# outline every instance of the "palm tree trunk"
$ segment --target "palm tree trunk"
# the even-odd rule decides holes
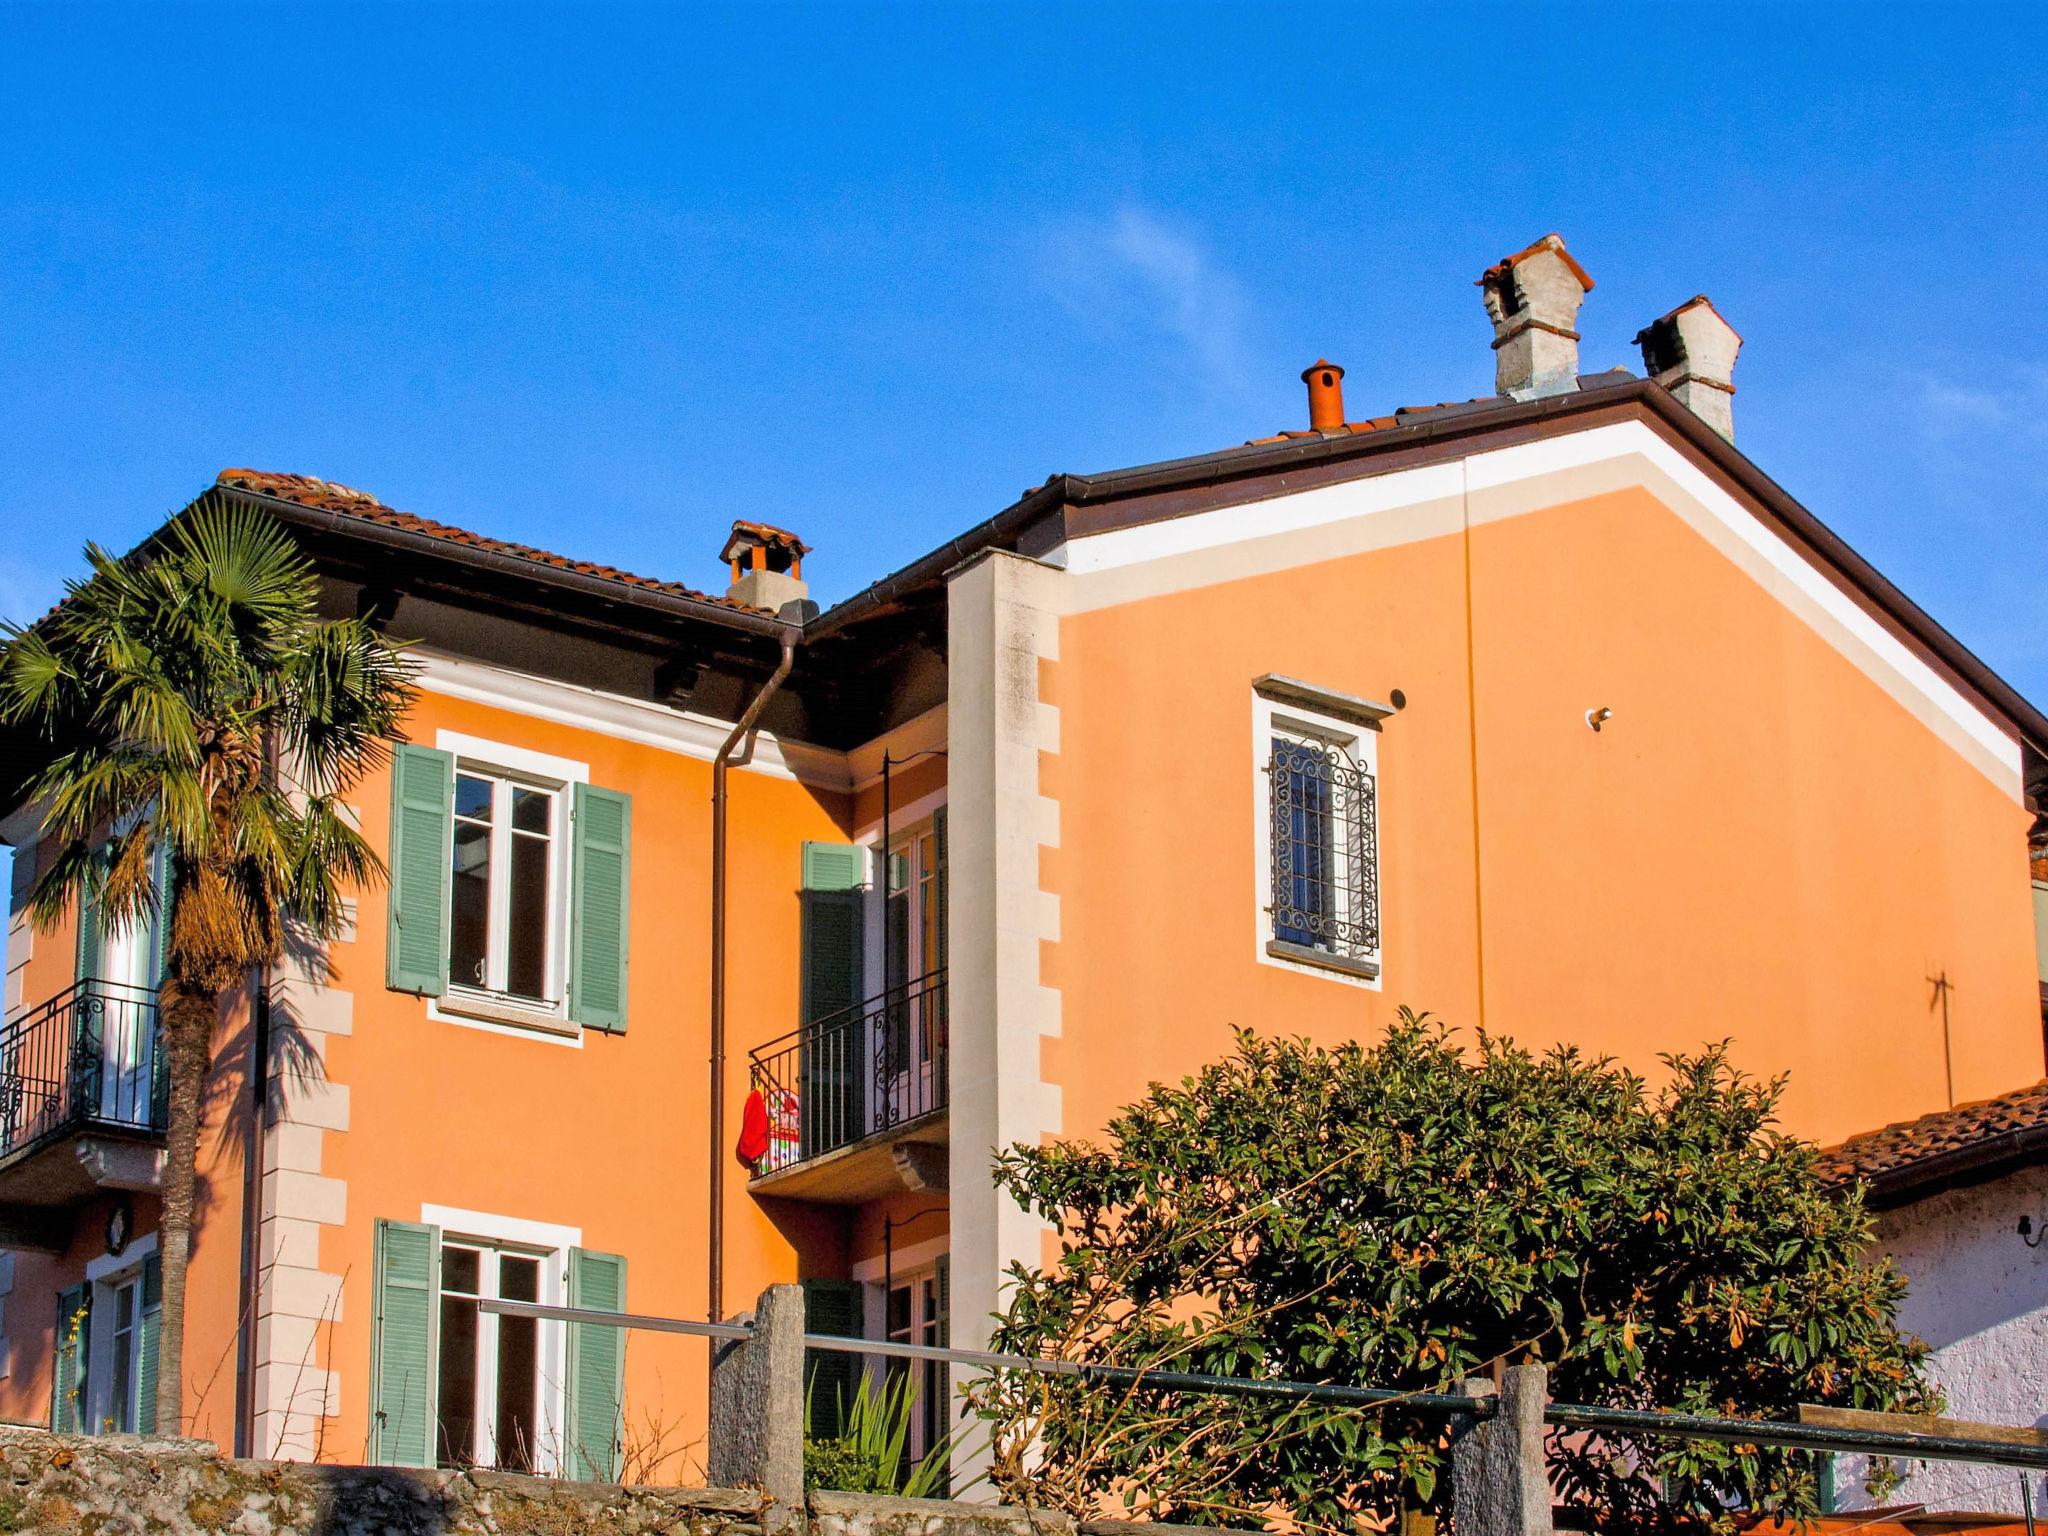
[[[157,1433],[170,1437],[183,1431],[182,1372],[187,1273],[196,1200],[196,1162],[203,1095],[218,1007],[218,996],[188,990],[172,982],[161,993],[163,1037],[168,1066],[168,1128],[158,1236],[162,1285],[159,1369],[157,1389]]]

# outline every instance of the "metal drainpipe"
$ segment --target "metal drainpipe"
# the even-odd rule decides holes
[[[726,924],[727,769],[734,749],[753,729],[761,713],[793,668],[796,632],[787,630],[781,637],[781,656],[778,666],[731,731],[714,759],[712,778],[712,829],[711,912],[709,1247],[708,1317],[713,1321],[723,1321],[724,1147]]]

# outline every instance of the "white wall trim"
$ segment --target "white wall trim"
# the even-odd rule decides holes
[[[732,723],[642,700],[457,657],[422,647],[414,653],[422,663],[417,685],[424,691],[465,700],[710,762],[731,730]],[[852,788],[845,754],[801,743],[783,742],[766,731],[758,733],[751,760],[734,766],[743,771],[840,790]]]
[[[475,736],[442,728],[436,732],[436,747],[485,769],[493,768],[562,786],[590,782],[589,768],[586,762],[544,753],[502,741]]]
[[[1449,463],[1407,469],[1068,541],[1047,558],[1075,575],[1068,611],[1078,612],[1295,567],[1305,562],[1458,534],[1469,519],[1473,526],[1545,510],[1558,503],[1555,497],[1500,495],[1546,475],[1606,464],[1623,480],[1641,485],[2017,800],[2021,792],[2020,748],[1998,719],[1944,677],[1817,566],[1801,547],[1789,541],[1646,423],[1628,420],[1475,454]],[[1304,547],[1299,535],[1314,530],[1315,548]]]
[[[563,1251],[583,1245],[581,1227],[545,1222],[423,1202],[419,1219],[423,1223],[441,1228],[445,1236],[469,1237],[533,1248]]]
[[[84,1280],[95,1284],[139,1266],[143,1260],[158,1250],[158,1235],[153,1232],[133,1239],[120,1255],[102,1254],[88,1261],[85,1270]]]
[[[891,1280],[904,1280],[935,1265],[936,1261],[950,1252],[950,1235],[942,1236],[895,1248],[886,1265]],[[885,1261],[882,1255],[856,1261],[851,1268],[851,1279],[866,1284],[879,1285],[885,1278]]]

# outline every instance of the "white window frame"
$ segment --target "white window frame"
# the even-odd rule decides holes
[[[1389,706],[1270,673],[1254,682],[1252,701],[1252,758],[1254,862],[1253,947],[1257,963],[1373,991],[1383,990],[1386,915],[1383,889],[1374,881],[1381,893],[1379,948],[1367,957],[1331,955],[1326,962],[1303,952],[1273,954],[1272,817],[1270,769],[1272,736],[1292,732],[1323,738],[1346,748],[1359,768],[1379,783],[1378,724],[1394,712]],[[1376,825],[1375,848],[1380,847],[1380,827]],[[1376,797],[1375,818],[1383,809]]]
[[[157,1251],[158,1241],[155,1232],[133,1239],[119,1256],[103,1254],[88,1262],[84,1278],[93,1290],[87,1349],[88,1380],[83,1384],[80,1425],[83,1432],[98,1435],[105,1420],[112,1418],[114,1295],[124,1284],[135,1284],[137,1309],[129,1345],[129,1371],[131,1386],[139,1390],[139,1350],[142,1303],[141,1283],[144,1261]]]
[[[574,785],[591,781],[587,763],[452,731],[439,730],[434,745],[455,757],[454,773],[495,780],[490,923],[501,982],[504,964],[504,927],[509,921],[510,888],[509,825],[510,784],[546,790],[555,795],[550,818],[550,890],[548,910],[545,1000],[538,1001],[448,978],[444,996],[428,999],[428,1018],[528,1039],[556,1037],[562,1043],[581,1047],[580,1032],[567,1015],[568,934],[571,898]]]
[[[438,1229],[440,1244],[483,1248],[489,1256],[491,1293],[495,1294],[497,1252],[540,1258],[539,1300],[544,1305],[566,1306],[569,1252],[582,1245],[581,1229],[458,1208],[422,1205],[420,1222]],[[538,1322],[536,1359],[538,1435],[534,1459],[535,1475],[560,1476],[563,1428],[568,1410],[566,1325],[556,1321]],[[474,1414],[480,1437],[495,1414],[497,1318],[487,1314],[480,1319]],[[443,1292],[437,1290],[433,1302],[438,1314]],[[439,1357],[434,1361],[438,1384]]]

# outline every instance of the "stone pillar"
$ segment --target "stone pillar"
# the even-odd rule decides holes
[[[755,1312],[733,1320],[754,1327],[749,1339],[713,1341],[707,1476],[713,1486],[758,1488],[765,1496],[762,1526],[769,1534],[801,1527],[804,1510],[803,1458],[805,1305],[801,1285],[782,1284],[769,1287],[759,1298]]]
[[[1547,1400],[1547,1373],[1540,1364],[1508,1368],[1494,1414],[1481,1420],[1461,1419],[1455,1423],[1452,1453],[1452,1490],[1454,1521],[1459,1536],[1552,1536],[1551,1493],[1545,1462],[1543,1413]],[[1485,1379],[1467,1379],[1459,1390],[1472,1397],[1494,1396],[1495,1386]]]

